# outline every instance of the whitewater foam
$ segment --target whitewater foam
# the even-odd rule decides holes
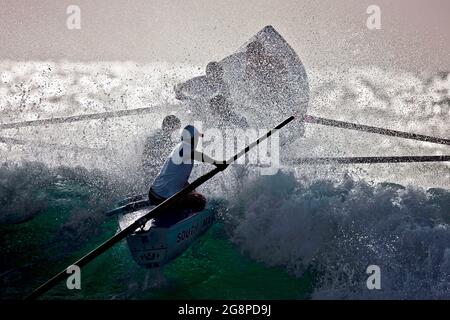
[[[425,191],[429,187],[450,188],[450,164],[428,164],[335,165],[286,168],[286,172],[266,177],[250,174],[247,181],[242,167],[231,168],[221,177],[216,177],[200,190],[216,195],[230,195],[231,206],[224,216],[232,240],[253,258],[270,265],[282,266],[298,277],[313,268],[319,277],[313,298],[450,298],[450,233],[449,229],[450,197],[448,191],[436,189]],[[139,176],[137,169],[144,139],[167,113],[179,112],[171,90],[174,84],[202,73],[196,66],[160,64],[138,65],[132,62],[120,63],[24,62],[2,61],[0,65],[0,109],[3,123],[152,106],[156,112],[147,115],[49,126],[2,130],[2,136],[22,141],[0,140],[0,162],[9,164],[38,160],[51,167],[60,166],[94,168],[114,175],[113,181],[124,186],[116,195],[140,191],[146,186],[135,182]],[[309,70],[308,74],[312,91],[309,114],[446,138],[450,137],[450,74],[445,73],[429,79],[397,70],[384,70],[370,66],[339,70]],[[282,159],[311,156],[427,155],[448,154],[447,147],[331,128],[306,126],[305,137],[282,149]],[[45,199],[35,199],[35,190],[54,181],[54,175],[45,168],[38,176],[42,179],[22,188],[14,185],[15,178],[31,173],[27,171],[1,169],[0,175],[12,189],[33,201],[34,208],[41,210],[37,202],[45,206]],[[382,273],[382,291],[368,291],[365,286],[366,268],[371,264],[380,265]],[[19,222],[27,218],[28,207],[21,208],[18,199],[11,208],[2,207],[3,212],[18,212]],[[68,222],[68,228],[77,228],[77,222],[90,213],[82,213]],[[207,167],[195,168],[194,176],[206,172]],[[383,180],[410,186],[404,188]],[[109,199],[107,186],[103,205]],[[186,122],[190,114],[180,113]],[[236,186],[240,194],[231,196]],[[87,171],[76,176],[92,175]]]
[[[275,176],[260,177],[246,183],[244,189],[237,194],[225,218],[231,231],[232,239],[242,250],[253,258],[272,266],[284,266],[293,275],[302,276],[306,270],[315,270],[319,279],[312,298],[405,298],[418,299],[431,298],[448,299],[450,295],[448,280],[450,276],[449,260],[450,248],[450,191],[432,189],[428,191],[422,189],[391,184],[372,184],[346,176],[335,180],[297,180],[292,173],[281,173]],[[370,265],[379,265],[382,273],[382,290],[369,291],[366,286],[366,268]]]

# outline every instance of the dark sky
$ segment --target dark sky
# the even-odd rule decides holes
[[[450,0],[313,0],[309,1],[299,0],[219,0],[2,0],[0,8],[0,59],[27,60],[117,60],[188,62],[205,64],[209,61],[219,59],[233,51],[265,25],[272,24],[294,48],[308,67],[324,66],[372,64],[387,68],[397,67],[415,71],[444,71],[450,69]],[[66,7],[72,3],[81,7],[81,30],[67,30],[66,25]],[[368,30],[366,26],[367,8],[371,4],[377,4],[381,9],[381,30]]]

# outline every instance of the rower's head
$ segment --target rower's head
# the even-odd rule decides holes
[[[181,128],[181,122],[179,118],[174,115],[169,115],[165,117],[162,123],[162,130],[166,132],[172,132]]]
[[[210,62],[206,67],[206,78],[211,81],[221,81],[223,78],[223,74],[224,74],[222,66],[217,62],[213,61],[215,62]]]
[[[203,134],[196,128],[192,125],[187,125],[182,131],[182,137],[181,137],[183,142],[188,142],[186,143],[190,144],[194,149],[197,145],[200,137],[203,137]]]
[[[210,108],[212,111],[220,114],[225,113],[229,111],[230,107],[229,101],[222,95],[217,95],[211,99],[210,102]]]

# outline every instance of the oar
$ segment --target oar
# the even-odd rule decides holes
[[[388,163],[402,163],[425,162],[450,162],[450,155],[441,155],[439,156],[397,156],[375,157],[334,157],[304,158],[300,158],[290,161],[291,164],[355,164],[365,164]]]
[[[112,118],[143,114],[150,113],[154,113],[156,109],[153,107],[148,107],[144,108],[141,108],[125,110],[120,110],[116,111],[106,112],[91,114],[80,115],[65,117],[61,117],[45,119],[25,121],[10,123],[0,124],[0,129],[5,129],[25,127],[38,126],[53,124],[71,123],[75,122],[91,120]]]
[[[396,137],[401,138],[410,139],[427,142],[446,145],[450,145],[450,140],[448,139],[441,138],[418,134],[410,133],[371,126],[357,124],[348,122],[340,121],[317,117],[309,115],[304,115],[303,121],[307,123],[324,125],[347,129],[367,132]]]
[[[98,153],[102,153],[115,154],[115,151],[110,149],[104,148],[97,148],[83,147],[72,145],[65,145],[56,143],[52,143],[44,142],[33,140],[27,140],[8,137],[0,136],[0,142],[9,145],[17,145],[21,146],[29,144],[33,145],[33,147],[37,147],[57,149],[65,149],[73,151],[78,151],[91,153],[93,152]]]
[[[72,264],[81,268],[84,266],[118,242],[126,237],[137,229],[145,225],[150,220],[161,216],[164,212],[167,209],[182,197],[195,189],[213,177],[218,173],[224,170],[227,166],[235,161],[240,157],[245,154],[251,149],[269,137],[275,132],[279,130],[296,118],[295,116],[291,116],[252,143],[247,146],[226,161],[224,166],[217,167],[194,181],[188,186],[183,189],[157,206],[142,217],[138,219],[126,228],[121,231],[84,256],[80,259]],[[62,280],[68,276],[66,268],[32,292],[26,299],[34,299],[46,292]]]
[[[5,137],[0,137],[0,143],[8,144],[23,145],[26,143],[22,140],[17,139],[13,138]]]
[[[303,119],[305,123],[317,124],[342,128],[347,129],[367,132],[396,137],[416,140],[446,145],[450,145],[450,140],[448,139],[441,138],[393,130],[383,128],[352,123],[343,121],[339,121],[325,118],[317,117],[310,115],[305,115]],[[56,118],[44,119],[18,122],[12,123],[0,124],[0,129],[5,129],[56,124],[76,122],[90,120],[120,117],[150,113],[157,111],[154,107],[141,108],[100,113]]]

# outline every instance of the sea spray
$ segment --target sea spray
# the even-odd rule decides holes
[[[388,164],[372,166],[329,166],[311,170],[316,179],[302,180],[290,174],[261,178],[250,177],[250,185],[239,170],[231,168],[199,189],[211,198],[215,196],[230,198],[232,206],[222,212],[231,239],[251,257],[268,265],[284,266],[294,275],[300,276],[313,267],[318,275],[314,298],[375,297],[448,298],[450,251],[448,247],[449,191],[402,188],[395,185],[370,183],[348,178],[334,182],[328,178],[346,170],[363,170],[367,180],[386,181],[415,185],[450,187],[449,163],[422,164]],[[103,220],[97,220],[103,208],[124,196],[144,190],[132,168],[140,158],[139,145],[157,127],[164,116],[174,111],[165,105],[175,103],[172,87],[176,83],[203,72],[203,68],[168,64],[138,65],[132,62],[83,63],[61,62],[25,62],[1,61],[0,106],[4,123],[155,106],[155,114],[66,124],[47,127],[29,127],[3,130],[4,141],[0,142],[0,161],[8,163],[9,169],[1,169],[2,180],[11,192],[0,190],[1,200],[0,213],[7,223],[31,222],[33,233],[39,232],[42,239],[75,244],[86,241]],[[318,70],[310,67],[308,73],[312,91],[309,114],[441,137],[449,137],[449,122],[450,72],[428,79],[401,71],[362,66],[344,70]],[[447,154],[445,147],[329,128],[307,126],[305,138],[283,148],[281,156],[355,156]],[[36,261],[28,255],[39,242],[25,239],[22,224],[11,226],[15,237],[1,245],[5,258],[5,268],[21,264],[22,254],[27,260]],[[381,267],[382,291],[369,291],[365,287],[366,269],[369,264],[377,264]],[[40,161],[53,167],[63,164],[68,168],[59,176],[46,166],[13,170],[12,163],[23,163],[27,160]],[[69,211],[62,221],[35,221],[49,213],[44,209],[49,206],[57,208],[57,218]],[[43,232],[49,224],[57,222],[59,232],[48,234]],[[36,255],[47,259],[49,250],[39,247]],[[100,175],[116,178],[95,179],[92,168],[100,169]],[[195,167],[193,176],[208,171],[208,166]],[[177,105],[177,112],[189,110]],[[134,274],[126,265],[126,274]],[[306,168],[298,168],[303,175]],[[236,190],[240,195],[231,197]],[[117,261],[129,261],[122,257]]]
[[[318,274],[313,298],[405,298],[418,299],[431,298],[450,299],[450,288],[448,281],[450,274],[450,228],[449,224],[450,192],[404,187],[394,184],[371,184],[345,175],[340,181],[324,180],[305,181],[296,179],[291,173],[281,173],[274,176],[259,177],[248,182],[235,198],[228,212],[228,224],[232,224],[231,239],[249,256],[270,266],[283,266],[291,273],[299,277],[312,267]],[[382,280],[382,290],[368,290],[366,284],[368,265],[377,265],[381,268]]]

